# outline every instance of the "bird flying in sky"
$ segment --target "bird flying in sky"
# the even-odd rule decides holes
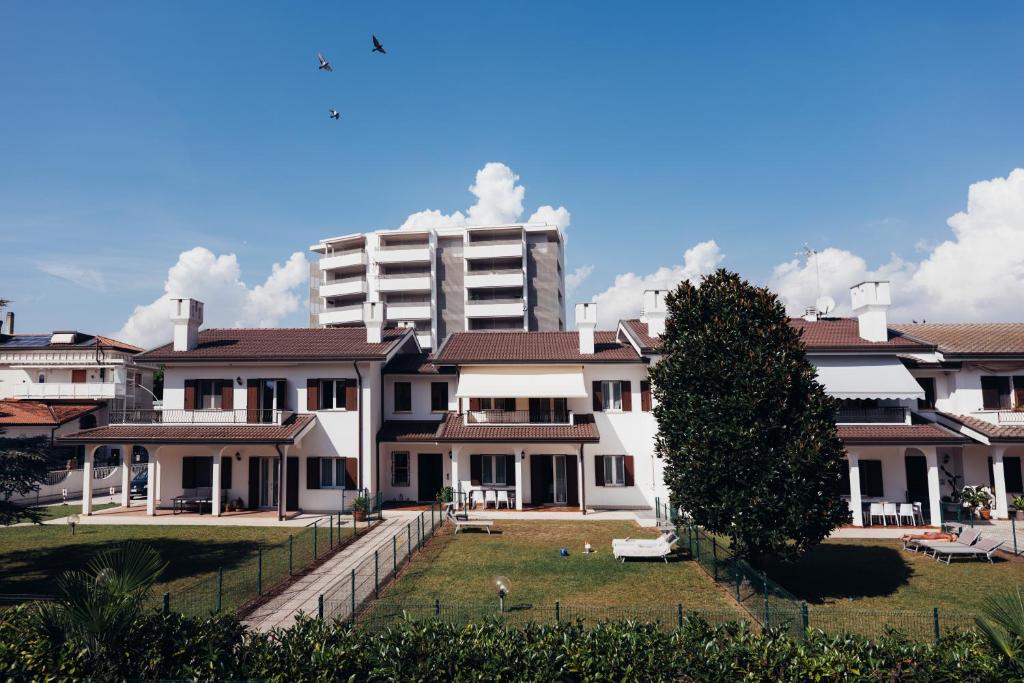
[[[382,54],[386,54],[386,52],[382,45],[375,35],[372,35],[373,48],[372,52],[378,52]]]
[[[340,112],[332,108],[329,111],[329,115],[332,119],[336,120],[340,119]]]
[[[318,68],[325,71],[332,72],[333,70],[330,64],[322,54],[318,53],[319,66]]]

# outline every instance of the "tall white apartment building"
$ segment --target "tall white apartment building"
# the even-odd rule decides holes
[[[488,330],[560,331],[565,329],[564,240],[558,226],[546,224],[513,224],[495,226],[451,227],[416,230],[384,230],[324,239],[309,248],[320,256],[312,265],[310,281],[310,327],[325,327],[362,324],[362,303],[377,301],[386,303],[387,322],[415,327],[417,339],[424,349],[435,349],[453,332]]]

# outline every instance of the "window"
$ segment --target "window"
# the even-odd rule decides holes
[[[604,486],[625,486],[625,456],[621,455],[607,455],[603,457],[604,463]]]
[[[319,380],[319,395],[318,410],[346,409],[346,388],[347,380],[330,380]]]
[[[222,380],[197,380],[196,384],[197,398],[197,402],[196,406],[198,409],[217,410],[222,409]]]
[[[483,455],[482,461],[481,483],[485,485],[505,485],[507,481],[506,455]]]
[[[394,382],[394,412],[411,412],[412,408],[411,401],[411,382]]]
[[[1010,378],[997,376],[982,376],[981,382],[984,410],[1009,410],[1011,407],[1010,396]]]
[[[606,411],[613,410],[622,410],[622,386],[620,381],[601,381],[602,397],[602,409]]]
[[[449,387],[447,382],[431,382],[431,411],[436,412],[446,412],[448,409],[448,391]]]
[[[919,410],[935,410],[936,391],[935,386],[935,379],[930,377],[915,378],[925,393],[924,399],[917,399],[917,405]]]
[[[186,456],[182,458],[182,488],[187,489],[212,486],[212,467],[213,461],[212,457],[206,456]]]
[[[409,453],[405,452],[394,452],[392,455],[392,486],[399,487],[406,487],[410,486],[409,458]]]
[[[863,459],[859,461],[859,474],[861,490],[861,495],[867,497],[884,497],[884,487],[882,473],[882,464],[880,460],[867,460]]]
[[[346,478],[346,458],[320,458],[320,488],[337,488],[341,489],[345,488]]]

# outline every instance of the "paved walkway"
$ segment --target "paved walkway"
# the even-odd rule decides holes
[[[299,610],[313,616],[318,613],[319,596],[345,577],[349,576],[352,569],[372,556],[375,549],[402,529],[418,514],[396,511],[386,511],[384,522],[378,525],[309,573],[299,578],[278,595],[274,597],[254,611],[244,622],[247,626],[263,631],[268,631],[275,627],[286,627],[292,625]]]

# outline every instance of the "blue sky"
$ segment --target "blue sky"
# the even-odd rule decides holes
[[[408,214],[425,209],[464,210],[475,200],[466,190],[486,161],[507,163],[526,188],[526,213],[545,203],[571,211],[567,267],[594,266],[574,297],[599,296],[621,273],[649,274],[682,263],[684,250],[713,239],[725,265],[758,282],[773,282],[773,270],[806,243],[863,259],[868,272],[892,264],[893,253],[912,265],[902,272],[919,303],[937,295],[915,275],[936,244],[954,238],[946,219],[967,208],[968,189],[976,182],[1007,177],[1024,159],[1021,113],[1024,109],[1024,5],[1017,3],[862,2],[858,3],[363,3],[66,3],[3,2],[0,11],[0,247],[5,254],[0,296],[14,299],[21,331],[76,328],[100,332],[119,331],[136,306],[157,300],[180,253],[198,246],[236,257],[247,286],[263,283],[274,265],[324,236],[400,225]],[[272,318],[278,324],[305,324],[302,310]],[[316,71],[317,50],[332,59],[334,74]],[[370,33],[383,39],[388,55],[370,54]],[[340,123],[327,118],[330,106],[342,111]]]

